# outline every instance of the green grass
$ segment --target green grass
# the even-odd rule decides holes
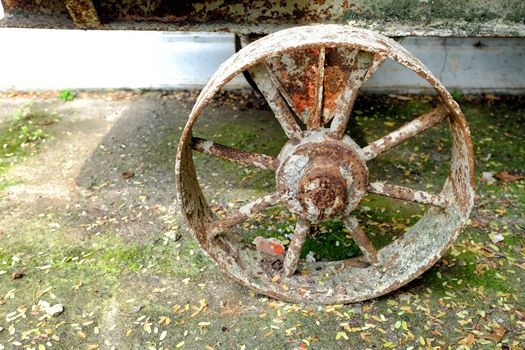
[[[58,98],[64,102],[71,101],[75,98],[75,94],[72,90],[68,89],[62,89],[64,90],[60,90]]]

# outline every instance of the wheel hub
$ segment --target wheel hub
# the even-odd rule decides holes
[[[346,189],[347,185],[345,180],[341,175],[338,167],[329,166],[325,167],[319,166],[313,166],[299,180],[297,191],[297,197],[303,209],[307,212],[312,213],[315,211],[320,211],[321,216],[331,216],[341,211],[347,203],[347,196]]]
[[[284,202],[291,212],[302,217],[313,221],[340,218],[349,214],[361,200],[365,193],[368,180],[368,171],[360,156],[360,149],[350,137],[346,136],[341,140],[335,140],[329,137],[324,129],[307,133],[300,143],[289,142],[283,149],[279,157],[281,164],[276,174],[277,188],[284,193]]]

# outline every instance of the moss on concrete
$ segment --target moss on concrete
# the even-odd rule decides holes
[[[24,161],[28,157],[34,155],[38,150],[41,143],[45,142],[49,136],[48,131],[49,125],[59,120],[57,117],[33,111],[30,103],[23,107],[13,116],[12,120],[4,123],[0,123],[0,191],[10,187],[21,183],[21,180],[12,178],[6,179],[5,175],[14,164]]]
[[[386,1],[368,2],[364,2],[356,6],[356,8],[344,12],[343,18],[347,20],[366,20],[390,22],[412,23],[417,24],[435,22],[456,23],[461,22],[468,23],[481,23],[494,20],[506,21],[510,23],[523,24],[525,20],[525,6],[522,1],[517,0],[502,2],[487,1],[483,0],[469,1],[437,0],[422,1],[418,0],[384,0]]]

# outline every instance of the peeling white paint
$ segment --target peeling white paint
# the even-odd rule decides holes
[[[214,143],[212,140],[207,140],[203,142],[202,141],[201,145],[205,153],[211,154],[211,148],[213,147]]]

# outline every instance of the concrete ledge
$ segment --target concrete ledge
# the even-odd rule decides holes
[[[0,29],[0,90],[29,90],[70,88],[75,89],[102,89],[125,88],[200,89],[220,64],[235,52],[233,35],[226,33],[156,32],[134,31],[89,31],[34,29]],[[401,43],[423,61],[450,90],[459,90],[465,93],[490,93],[525,94],[525,69],[521,63],[525,58],[525,39],[493,38],[431,38],[408,37]],[[377,92],[428,92],[428,85],[412,73],[395,63],[387,61],[365,85],[366,90]],[[248,88],[245,78],[240,77],[229,83],[228,88]]]

